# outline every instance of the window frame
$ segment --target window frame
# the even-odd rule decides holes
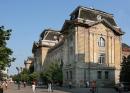
[[[102,37],[100,37],[98,41],[98,46],[101,47],[105,47],[105,39]]]
[[[97,79],[102,79],[102,71],[97,71]]]
[[[104,73],[105,75],[105,79],[109,79],[109,71],[105,71]]]
[[[106,60],[105,56],[106,58],[105,53],[100,53],[98,58],[98,62],[99,64],[103,64],[107,61]]]
[[[72,76],[72,71],[69,71],[71,81],[73,79]]]
[[[69,78],[69,74],[67,70],[66,72],[66,78],[68,81]]]

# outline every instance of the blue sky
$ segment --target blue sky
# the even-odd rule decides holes
[[[12,65],[10,69],[9,68],[9,73],[12,74],[17,73],[16,70],[16,66],[21,67],[19,66],[24,66],[24,60],[27,59],[28,56],[32,56],[32,46],[34,41],[38,41],[40,33],[46,28],[52,28],[58,30],[60,30],[65,20],[65,19],[69,19],[69,15],[76,7],[80,5],[88,7],[92,7],[106,12],[114,14],[115,19],[119,27],[126,33],[123,37],[123,42],[128,43],[126,44],[130,45],[130,41],[129,39],[130,35],[129,30],[130,32],[130,0],[0,0],[0,26],[3,25],[8,29],[12,29],[13,31],[11,37],[11,38],[8,42],[8,47],[10,47],[14,52],[13,56],[17,58],[16,59],[15,63],[12,63]]]

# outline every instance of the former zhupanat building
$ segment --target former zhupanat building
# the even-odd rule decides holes
[[[72,81],[72,84],[75,86],[83,85],[86,80],[90,81],[95,80],[99,86],[102,85],[109,85],[119,81],[120,65],[120,64],[122,60],[122,35],[124,34],[121,30],[117,25],[113,17],[113,15],[96,9],[79,6],[70,14],[70,19],[65,21],[61,30],[59,31],[55,31],[51,29],[46,29],[41,33],[40,38],[38,42],[34,42],[33,46],[32,51],[34,55],[34,63],[35,71],[43,71],[47,69],[48,65],[52,62],[58,62],[58,63],[63,65],[62,70],[63,68],[63,83],[67,85],[68,81]]]

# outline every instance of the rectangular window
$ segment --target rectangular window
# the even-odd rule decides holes
[[[105,79],[109,79],[109,72],[107,71],[105,71]]]
[[[72,56],[73,52],[73,47],[70,47],[70,53]]]
[[[67,81],[68,79],[68,72],[67,70],[66,75]]]
[[[103,53],[102,52],[99,56],[99,60],[98,58],[99,64],[101,64],[105,63],[105,54]]]
[[[97,71],[97,79],[101,79],[102,77],[102,72],[101,71]]]
[[[70,71],[70,78],[72,81],[72,71]]]

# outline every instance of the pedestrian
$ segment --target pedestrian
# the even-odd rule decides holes
[[[54,90],[54,83],[52,81],[51,85],[52,93]]]
[[[23,84],[25,88],[26,86],[26,82],[24,80]]]
[[[33,81],[32,87],[33,93],[35,93],[36,87],[35,81],[34,83]]]
[[[0,93],[3,93],[3,87],[1,83],[0,88]]]
[[[89,86],[89,81],[87,81],[85,83],[87,89]]]
[[[4,89],[5,83],[3,80],[1,87]]]
[[[94,93],[96,92],[96,81],[93,80],[91,84],[91,92]]]
[[[52,85],[50,80],[48,83],[48,92],[52,92]]]
[[[120,92],[118,93],[122,93],[124,88],[124,85],[121,83],[120,82],[118,90]]]
[[[73,82],[69,81],[69,86],[70,90],[72,87],[72,83]]]
[[[18,83],[18,90],[20,90],[21,85],[19,84],[21,84],[19,80]]]
[[[7,91],[8,84],[6,80],[5,84],[5,88]]]

